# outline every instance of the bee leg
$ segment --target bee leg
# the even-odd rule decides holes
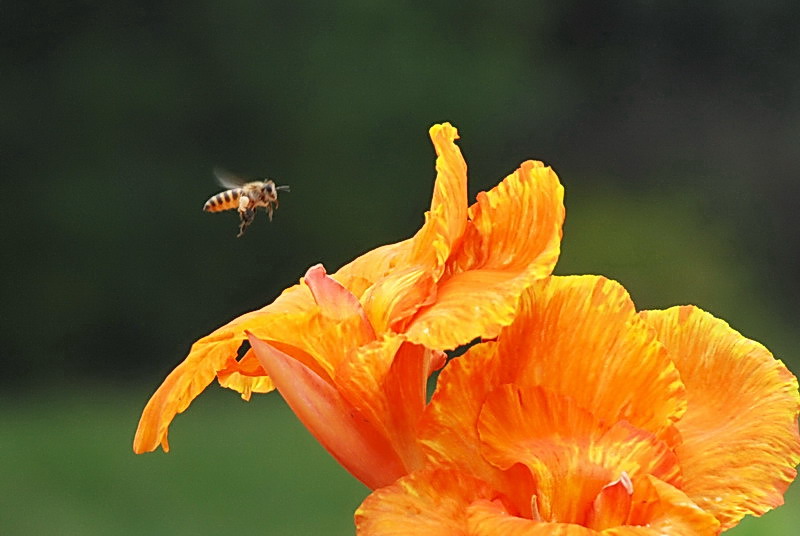
[[[248,196],[244,195],[243,195],[239,198],[238,211],[241,214],[247,210],[247,208],[250,204],[250,200]]]
[[[270,223],[272,221],[273,215],[273,208],[271,203],[269,204],[267,204],[266,208]]]
[[[237,238],[242,236],[249,225],[253,222],[255,215],[255,209],[246,209],[239,212],[240,220],[239,233],[237,234]]]

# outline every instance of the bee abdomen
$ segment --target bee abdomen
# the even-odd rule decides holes
[[[238,208],[238,201],[242,193],[242,188],[235,188],[217,194],[207,200],[203,207],[203,211],[215,212]]]

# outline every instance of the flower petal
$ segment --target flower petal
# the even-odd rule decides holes
[[[563,189],[553,171],[539,162],[529,161],[489,192],[479,194],[477,203],[470,208],[471,220],[461,247],[448,263],[448,272],[439,285],[435,303],[423,308],[413,320],[406,333],[410,340],[432,348],[451,349],[477,338],[493,338],[513,320],[520,294],[534,281],[550,275],[558,257],[564,217]]]
[[[429,133],[437,154],[436,167],[437,173],[430,211],[426,212],[423,226],[413,239],[413,246],[409,263],[422,265],[431,268],[433,280],[438,280],[442,275],[446,261],[462,238],[467,222],[467,167],[461,152],[455,142],[458,137],[457,131],[449,122],[431,127]]]
[[[185,360],[172,371],[149,401],[144,410],[134,440],[134,452],[139,453],[153,450],[160,445],[168,452],[168,426],[177,414],[187,409],[192,400],[198,395],[220,374],[221,385],[237,389],[246,399],[251,392],[270,388],[269,379],[246,379],[235,359],[248,330],[261,338],[296,348],[295,357],[304,356],[301,360],[319,374],[329,375],[346,354],[349,348],[341,344],[342,339],[355,346],[374,340],[375,335],[357,299],[344,287],[326,274],[323,266],[317,265],[308,270],[305,281],[287,290],[274,302],[260,310],[243,315],[196,342]]]
[[[439,377],[436,390],[424,417],[421,431],[426,451],[434,459],[467,464],[470,472],[490,482],[495,473],[480,457],[480,442],[475,428],[484,399],[494,388],[505,383],[513,383],[523,387],[540,385],[554,392],[572,397],[581,408],[588,409],[599,419],[611,423],[624,420],[659,437],[666,436],[685,409],[683,390],[677,371],[652,330],[638,318],[628,295],[619,284],[596,276],[553,277],[537,282],[522,295],[518,313],[513,323],[501,331],[496,343],[482,343],[474,346],[462,356],[451,361]]]
[[[598,536],[600,532],[575,524],[567,523],[554,523],[538,521],[510,515],[502,505],[495,501],[482,500],[473,502],[468,509],[469,514],[468,521],[470,530],[468,534],[472,536],[494,536],[498,535],[511,536]]]
[[[403,477],[393,484],[375,491],[365,500],[355,513],[355,520],[358,536],[406,536],[412,534],[422,534],[428,536],[467,536],[473,534],[467,530],[467,507],[472,501],[483,498],[494,499],[498,495],[485,483],[462,472],[438,468],[422,470]]]
[[[539,387],[522,388],[507,384],[492,391],[487,397],[479,417],[478,430],[483,446],[483,455],[491,463],[502,469],[508,469],[519,463],[528,467],[536,484],[539,512],[542,520],[574,523],[585,525],[594,500],[608,484],[624,473],[628,475],[653,474],[672,483],[679,482],[680,470],[676,458],[665,443],[648,432],[634,428],[626,422],[604,423],[587,411],[579,407],[571,397],[560,395]]]
[[[165,451],[169,451],[168,434],[169,425],[176,415],[186,410],[193,399],[201,393],[214,379],[218,372],[229,368],[239,349],[246,338],[245,330],[255,329],[278,333],[287,316],[314,306],[313,299],[306,286],[296,285],[285,291],[271,304],[262,309],[241,316],[194,343],[189,354],[167,377],[152,396],[143,410],[134,440],[133,452],[140,453],[155,450],[160,445]],[[231,386],[239,385],[232,381]]]
[[[231,389],[241,393],[241,397],[246,401],[250,400],[252,393],[267,393],[274,390],[274,384],[264,371],[251,348],[245,354],[239,362],[233,358],[229,358],[229,366],[224,369],[217,372],[217,377],[219,384],[223,387]]]
[[[683,536],[691,534],[697,536],[716,536],[720,531],[719,522],[710,514],[699,507],[683,492],[651,475],[646,475],[633,480],[633,495],[631,499],[631,510],[626,527],[604,531],[603,534],[622,536],[637,534],[657,536]],[[633,528],[641,529],[641,532],[629,532]]]
[[[292,410],[314,436],[338,462],[363,483],[371,488],[387,481],[393,481],[405,473],[403,465],[385,436],[379,430],[380,423],[373,422],[343,398],[336,388],[302,363],[267,343],[251,335],[250,342],[259,360]]]
[[[654,331],[637,317],[633,303],[624,288],[616,282],[597,276],[555,276],[536,283],[523,295],[518,315],[513,324],[503,331],[498,339],[497,354],[508,356],[503,360],[518,385],[540,385],[555,392],[572,396],[580,407],[589,409],[598,419],[609,422],[626,420],[634,426],[651,432],[660,437],[667,435],[685,410],[686,402],[679,376],[666,351],[656,339]]]
[[[686,479],[684,490],[699,506],[715,515],[724,528],[732,527],[746,514],[760,515],[783,503],[783,494],[796,475],[795,467],[800,461],[800,440],[797,421],[800,404],[797,379],[760,344],[742,336],[726,323],[695,307],[687,306],[640,313],[642,317],[657,330],[659,337],[671,353],[686,387],[689,409],[677,425],[684,442],[676,448]]]
[[[357,349],[335,371],[334,384],[339,393],[369,421],[376,423],[376,427],[386,438],[403,461],[406,474],[421,467],[423,463],[422,454],[417,442],[417,427],[427,399],[426,395],[427,379],[443,357],[423,347],[407,343],[399,336],[388,336],[383,339]],[[390,484],[392,480],[377,483],[377,487]]]

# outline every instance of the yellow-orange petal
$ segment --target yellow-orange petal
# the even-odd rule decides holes
[[[358,479],[371,488],[393,481],[405,473],[403,465],[386,436],[382,434],[378,423],[372,421],[343,397],[339,391],[326,380],[300,362],[269,344],[251,335],[249,339],[255,354],[285,400],[303,424],[337,461]]]
[[[283,345],[290,345],[297,349],[293,354],[319,374],[330,374],[349,349],[341,341],[357,346],[373,339],[375,335],[357,299],[344,287],[326,274],[322,265],[310,268],[302,284],[287,289],[275,302],[259,310],[241,316],[196,342],[185,360],[172,371],[148,402],[141,417],[134,440],[134,452],[140,453],[154,450],[160,445],[168,452],[168,427],[176,415],[186,410],[193,399],[201,393],[219,373],[222,385],[236,389],[246,398],[254,391],[266,390],[272,386],[267,378],[251,379],[242,374],[235,358],[249,331],[261,338]]]
[[[135,434],[133,449],[136,453],[150,452],[161,446],[165,451],[169,451],[168,428],[175,416],[187,409],[193,399],[201,393],[214,379],[219,371],[229,368],[231,359],[235,358],[240,347],[246,338],[245,331],[249,329],[261,329],[260,333],[278,333],[285,317],[314,305],[313,299],[306,286],[297,285],[287,290],[273,303],[260,310],[242,315],[194,343],[187,357],[166,378],[149,400],[144,409]]]
[[[496,501],[475,501],[468,507],[470,536],[493,536],[497,535],[512,536],[672,536],[716,536],[719,532],[719,524],[714,517],[700,509],[683,493],[651,476],[647,475],[634,480],[630,515],[625,524],[600,530],[569,523],[548,523],[509,515],[503,506]]]
[[[436,284],[429,269],[418,264],[396,269],[392,274],[377,281],[362,295],[362,302],[367,315],[376,332],[381,333],[389,331],[398,332],[403,332],[410,318],[421,308],[429,304],[436,299],[437,292]]]
[[[362,503],[354,515],[358,536],[404,536],[415,534],[430,536],[470,536],[467,525],[467,508],[471,502],[480,499],[494,500],[498,496],[488,484],[463,472],[437,468],[422,470],[403,477],[393,484],[375,491]]]
[[[686,386],[689,410],[676,425],[684,440],[676,449],[685,477],[684,491],[701,507],[715,515],[725,529],[733,526],[746,514],[760,515],[783,503],[783,494],[796,475],[795,468],[800,461],[800,440],[797,421],[800,404],[797,379],[760,344],[744,337],[726,323],[695,307],[683,306],[661,311],[642,312],[641,316],[656,329],[659,337],[669,350]]]
[[[672,483],[680,483],[680,469],[676,458],[665,443],[648,432],[635,428],[626,422],[603,422],[577,404],[573,398],[538,387],[521,388],[508,383],[497,388],[486,397],[478,422],[478,432],[482,442],[484,459],[502,469],[508,469],[519,463],[529,468],[535,482],[540,516],[542,520],[586,524],[593,502],[601,490],[624,473],[628,475],[652,474]]]
[[[480,500],[472,503],[468,508],[469,536],[597,536],[602,533],[580,525],[568,523],[554,523],[538,521],[509,514],[502,504],[496,501]]]
[[[410,340],[433,348],[452,349],[478,337],[493,338],[513,320],[520,294],[534,281],[550,275],[558,257],[564,217],[563,188],[554,172],[539,162],[528,161],[488,193],[479,193],[477,203],[470,208],[470,222],[460,248],[448,262],[448,272],[440,282],[435,302],[419,311],[406,332]]]
[[[457,130],[449,122],[430,127],[429,133],[437,155],[436,166],[437,175],[432,198],[430,211],[426,212],[423,226],[413,239],[413,245],[409,260],[409,264],[419,264],[430,268],[434,281],[441,277],[447,259],[460,242],[467,223],[467,167],[461,152],[455,142],[458,137]]]
[[[417,427],[426,403],[427,379],[442,356],[423,347],[405,342],[402,336],[388,335],[382,339],[356,349],[349,356],[335,371],[333,381],[336,388],[344,398],[370,421],[376,423],[376,427],[389,441],[392,447],[403,461],[406,474],[423,466],[422,452],[417,442]],[[391,481],[379,482],[378,486],[389,485]]]
[[[365,253],[343,266],[331,276],[354,294],[357,298],[361,299],[364,293],[374,284],[385,277],[391,275],[398,267],[407,266],[410,253],[413,246],[413,239],[408,239],[403,241],[378,247]]]
[[[482,444],[477,432],[478,418],[486,396],[495,386],[512,381],[512,377],[503,375],[503,371],[495,357],[495,342],[485,342],[474,346],[465,354],[450,361],[438,376],[436,388],[419,424],[420,443],[432,464],[451,464],[462,468],[467,472],[490,483],[502,480],[501,472],[482,457]]]
[[[245,354],[240,361],[236,361],[236,359],[231,357],[226,368],[217,372],[217,377],[219,384],[223,387],[231,389],[240,393],[242,398],[246,401],[250,400],[252,393],[267,393],[274,390],[274,384],[264,371],[251,348]]]
[[[518,385],[538,385],[573,398],[581,407],[589,409],[599,419],[609,422],[626,420],[635,426],[663,438],[686,409],[684,389],[677,371],[668,354],[656,338],[653,330],[637,316],[634,306],[626,290],[618,283],[599,276],[553,276],[535,283],[522,297],[518,314],[513,323],[500,334],[497,351],[506,367],[510,367]]]
[[[709,513],[700,508],[683,492],[651,475],[646,475],[632,479],[633,494],[631,500],[631,510],[626,526],[605,531],[602,533],[617,536],[631,536],[635,534],[658,536],[716,536],[720,531],[719,522]],[[638,528],[636,532],[631,531]]]

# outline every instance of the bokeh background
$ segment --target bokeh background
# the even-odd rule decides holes
[[[557,170],[566,188],[567,220],[558,273],[599,273],[622,281],[642,309],[694,302],[766,345],[798,374],[800,274],[800,40],[798,3],[789,0],[678,2],[509,1],[492,8],[489,2],[323,2],[86,0],[70,2],[32,0],[0,4],[0,175],[3,185],[0,416],[0,534],[352,534],[352,512],[367,493],[308,436],[276,394],[241,403],[236,394],[213,386],[171,427],[172,452],[133,456],[130,446],[140,411],[153,390],[199,337],[239,314],[266,304],[317,261],[332,270],[370,248],[409,237],[419,226],[431,192],[434,156],[426,131],[436,121],[457,124],[470,168],[470,194],[490,188],[528,157],[544,160]],[[292,185],[271,225],[262,214],[243,238],[236,239],[237,219],[234,213],[208,215],[199,209],[217,189],[210,171],[216,165]],[[784,507],[758,520],[749,519],[729,534],[789,535],[800,525],[800,493],[795,485]]]

